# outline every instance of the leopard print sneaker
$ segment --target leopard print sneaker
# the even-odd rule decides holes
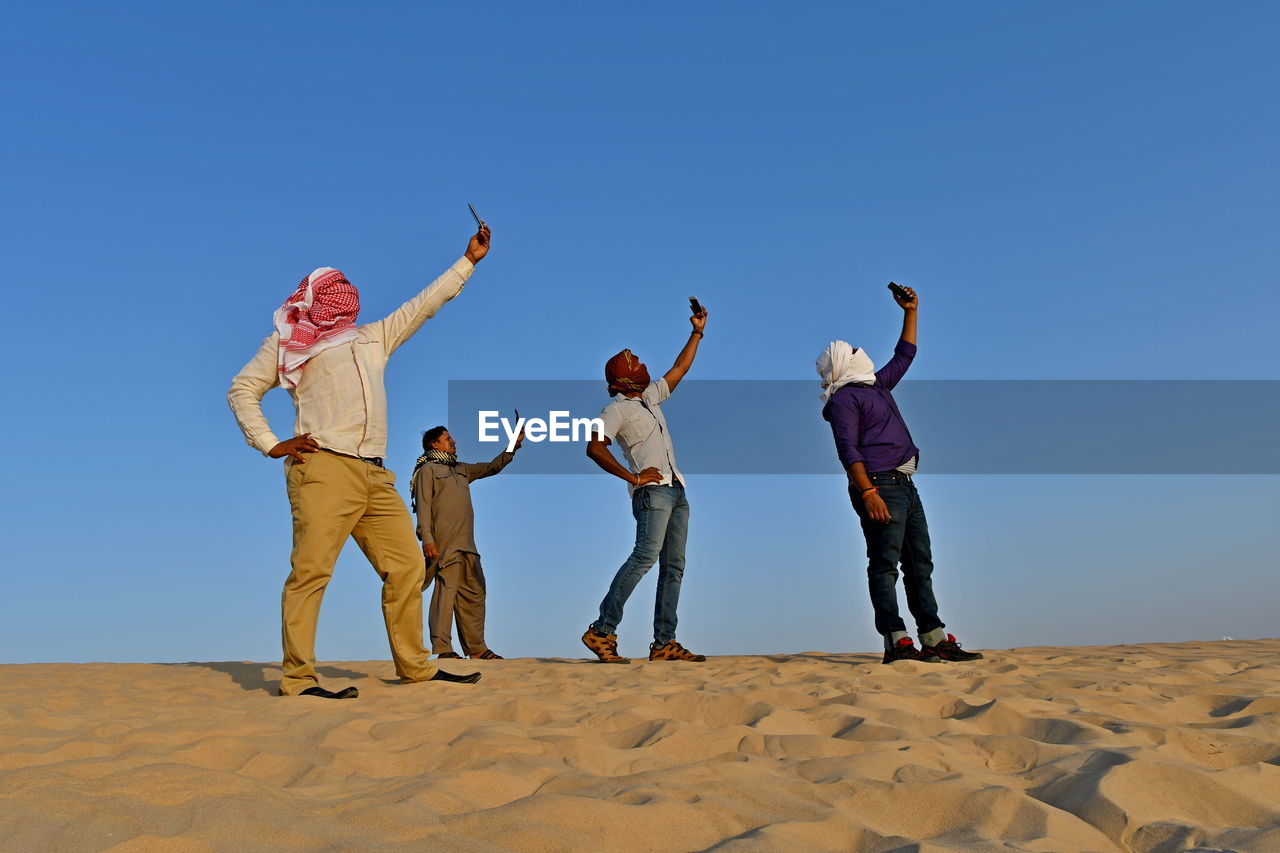
[[[660,648],[655,644],[650,644],[649,661],[679,661],[702,662],[707,658],[703,655],[692,653],[673,638]]]
[[[605,635],[589,627],[582,637],[582,641],[586,647],[596,655],[600,662],[615,664],[630,664],[630,659],[620,656],[617,651],[617,634]]]

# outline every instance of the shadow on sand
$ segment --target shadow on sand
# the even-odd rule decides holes
[[[280,664],[229,661],[225,662],[193,662],[170,665],[207,668],[227,675],[246,692],[263,691],[275,694],[280,680]],[[782,663],[800,657],[843,666],[863,666],[879,663],[879,658],[874,655],[807,652],[800,655],[764,655],[760,657],[773,663]],[[317,674],[323,679],[341,679],[356,680],[371,677],[369,673],[355,671],[338,667],[321,665],[317,667]],[[599,661],[585,658],[565,658],[537,657],[531,659],[543,665],[570,666],[593,665],[610,666]],[[472,662],[464,659],[441,661],[449,672],[471,671],[467,665]],[[382,683],[395,685],[400,683],[398,678],[381,678]]]
[[[229,661],[227,662],[192,662],[173,665],[180,666],[206,668],[229,675],[233,682],[246,691],[265,691],[274,695],[279,685],[281,668],[279,664]],[[359,672],[332,666],[317,666],[317,674],[323,679],[329,678],[360,679],[368,677],[368,673]]]

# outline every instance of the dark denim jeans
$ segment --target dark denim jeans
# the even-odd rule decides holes
[[[637,489],[632,497],[633,512],[637,525],[636,540],[632,553],[617,572],[607,594],[601,603],[599,619],[591,626],[603,634],[614,634],[623,617],[624,605],[643,575],[658,561],[659,567],[654,623],[654,642],[660,646],[675,638],[678,602],[684,570],[689,511],[684,488],[679,482],[668,486],[653,485]]]
[[[907,630],[899,613],[896,588],[898,562],[901,562],[908,607],[916,622],[917,632],[921,634],[944,626],[938,615],[938,607],[933,591],[931,578],[933,569],[929,532],[923,506],[912,478],[897,472],[869,474],[870,478],[888,508],[892,519],[886,524],[871,520],[856,486],[849,487],[851,500],[860,520],[867,546],[869,592],[875,615],[875,628],[887,641],[892,632]]]

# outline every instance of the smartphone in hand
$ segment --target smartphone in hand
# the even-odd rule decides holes
[[[689,297],[690,307],[693,314],[695,316],[701,315],[704,310],[696,297]]]
[[[909,302],[913,301],[913,297],[907,292],[905,288],[894,282],[890,282],[888,285],[888,289],[890,289],[894,296],[904,301]]]
[[[475,219],[478,227],[484,227],[484,222],[478,215],[474,207],[468,202],[468,207],[471,213]]]

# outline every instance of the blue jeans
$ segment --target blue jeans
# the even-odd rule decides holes
[[[945,626],[939,617],[931,580],[933,565],[928,527],[920,496],[911,478],[896,471],[869,474],[892,518],[887,524],[872,520],[856,486],[850,486],[851,500],[860,520],[867,546],[869,592],[874,611],[876,631],[886,638],[886,648],[892,632],[906,632],[905,624],[899,614],[896,587],[899,561],[901,564],[908,606],[920,634]]]
[[[684,487],[678,482],[668,486],[652,485],[637,489],[632,496],[632,509],[637,525],[635,545],[631,554],[617,572],[605,597],[601,603],[599,618],[591,627],[603,634],[614,634],[623,617],[624,605],[642,577],[658,561],[659,571],[654,620],[654,642],[660,646],[675,638],[677,622],[677,608],[684,569],[689,513]]]

